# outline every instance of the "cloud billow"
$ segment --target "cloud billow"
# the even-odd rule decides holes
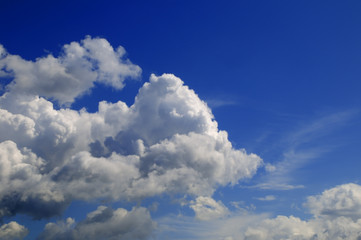
[[[141,70],[139,66],[132,64],[129,60],[124,58],[125,50],[120,46],[114,51],[113,47],[104,39],[87,37],[79,43],[75,42],[64,45],[63,51],[58,58],[50,54],[45,57],[38,58],[34,61],[28,61],[16,55],[12,55],[6,52],[6,50],[0,45],[0,76],[4,76],[13,77],[13,81],[6,88],[14,94],[23,95],[39,95],[57,101],[61,104],[72,103],[76,97],[80,96],[91,89],[94,85],[94,82],[99,82],[110,86],[117,89],[123,89],[125,78],[136,78],[140,76]]]
[[[123,88],[125,79],[140,77],[141,68],[124,58],[125,50],[119,46],[115,51],[105,39],[87,37],[79,43],[73,42],[64,46],[62,54],[57,57],[51,55],[31,61],[25,60],[18,56],[9,54],[2,46],[0,50],[0,75],[13,79],[5,88],[5,92],[0,98],[0,177],[2,187],[0,193],[0,218],[23,213],[38,219],[58,215],[74,200],[91,200],[104,199],[112,201],[123,200],[131,201],[161,194],[181,193],[196,196],[210,196],[218,186],[233,185],[243,179],[252,177],[262,164],[262,160],[255,154],[248,154],[242,149],[234,149],[228,139],[227,132],[218,130],[217,123],[206,103],[202,100],[178,78],[171,74],[159,76],[152,75],[149,81],[141,87],[133,105],[129,106],[121,101],[114,103],[101,101],[97,112],[89,113],[84,110],[77,111],[68,107],[81,95],[89,92],[96,81],[119,89]],[[55,110],[52,100],[63,106]]]
[[[361,240],[361,219],[360,206],[361,202],[360,193],[361,186],[353,183],[340,185],[325,191],[322,194],[308,197],[307,201],[304,205],[314,214],[312,219],[305,221],[293,216],[278,216],[275,218],[266,219],[251,226],[249,226],[245,232],[245,236],[240,239],[247,240],[285,239],[300,240],[319,240],[336,239]]]

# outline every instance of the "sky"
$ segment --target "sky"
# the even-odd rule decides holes
[[[94,1],[76,0],[50,1],[0,0],[1,31],[0,36],[0,240],[97,239],[144,240],[148,239],[247,240],[286,239],[298,240],[361,239],[361,123],[361,1],[260,1],[190,1],[186,0],[126,1]]]

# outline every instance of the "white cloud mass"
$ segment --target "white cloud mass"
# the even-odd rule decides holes
[[[327,215],[320,215],[318,211],[310,218],[304,220],[294,216],[282,216],[270,217],[270,213],[256,214],[251,211],[244,210],[236,212],[229,212],[221,218],[217,217],[211,217],[203,220],[208,221],[198,221],[199,217],[196,219],[184,216],[167,217],[160,220],[158,234],[161,238],[167,239],[168,234],[173,232],[174,239],[223,240],[319,240],[361,240],[361,220],[360,215],[348,215],[342,215],[342,212],[349,212],[355,207],[355,203],[349,204],[353,201],[360,202],[357,192],[361,186],[356,184],[345,184],[326,190],[322,194],[314,196],[310,196],[304,206],[309,206],[312,212],[316,205],[318,210],[322,209],[329,205],[327,199],[332,201],[336,196],[340,195],[340,200],[339,204],[344,204],[341,212],[337,212],[339,208],[336,203],[334,208],[337,214]],[[190,205],[196,212],[208,214],[207,210],[202,209],[208,205],[211,213],[216,212],[216,210],[221,204],[212,199],[200,197]],[[348,192],[345,196],[344,192]]]
[[[23,239],[28,233],[29,232],[28,229],[21,225],[16,222],[12,221],[7,224],[0,226],[0,239],[5,240],[16,240]]]
[[[190,204],[190,208],[192,208],[196,214],[196,218],[200,220],[208,220],[220,218],[228,214],[229,212],[228,208],[220,201],[216,201],[213,199],[209,197],[203,197],[201,196],[196,198],[196,200],[191,202]]]
[[[115,51],[106,39],[87,37],[79,43],[75,42],[65,45],[58,58],[51,55],[30,61],[9,53],[0,44],[0,76],[13,80],[2,88],[0,104],[0,220],[20,213],[39,219],[61,215],[73,200],[98,201],[131,201],[164,194],[193,196],[190,205],[196,215],[202,227],[212,226],[212,231],[208,231],[205,239],[250,239],[308,239],[312,240],[341,239],[361,240],[361,187],[356,184],[345,184],[325,191],[319,195],[309,197],[305,204],[314,216],[307,221],[293,216],[279,216],[267,219],[264,215],[240,216],[232,214],[224,204],[211,198],[217,187],[237,184],[241,180],[252,177],[263,163],[262,159],[254,154],[247,154],[245,150],[233,148],[226,131],[220,130],[209,107],[180,79],[171,74],[151,75],[150,80],[141,87],[131,107],[121,101],[114,103],[100,101],[97,113],[90,113],[85,110],[76,111],[68,107],[80,96],[90,91],[96,81],[118,89],[123,88],[125,79],[140,77],[141,69],[126,59],[124,48],[118,47]],[[86,219],[77,223],[71,218],[61,222],[47,224],[39,239],[147,239],[153,232],[155,225],[146,209],[138,206],[130,211],[100,206],[96,211],[89,213]],[[14,221],[0,227],[0,239],[21,239],[28,233],[27,229]],[[271,195],[258,200],[275,200]],[[60,109],[54,108],[53,102],[60,103]],[[202,240],[202,234],[198,231],[197,236]]]
[[[240,238],[246,240],[286,239],[295,240],[323,240],[334,239],[361,240],[361,214],[359,208],[361,201],[360,195],[361,191],[361,186],[356,184],[351,183],[334,187],[325,191],[321,195],[310,196],[305,204],[314,215],[310,220],[303,221],[299,218],[292,216],[277,216],[276,218],[266,219],[256,224],[249,226],[245,233],[244,237]]]
[[[0,76],[10,76],[14,78],[11,84],[6,87],[14,94],[21,95],[38,95],[55,100],[62,104],[72,103],[75,98],[86,92],[94,86],[94,82],[100,82],[118,89],[122,89],[125,78],[135,78],[140,76],[141,70],[139,66],[132,64],[129,60],[124,58],[125,52],[124,48],[120,46],[115,51],[106,39],[87,37],[79,43],[75,42],[64,45],[63,51],[58,58],[50,54],[45,57],[38,58],[34,61],[30,61],[23,59],[19,56],[9,54],[1,45],[0,50]]]
[[[325,191],[321,195],[313,196],[309,197],[307,203],[305,204],[311,211],[314,215],[319,216],[334,218],[342,216],[351,218],[356,220],[361,218],[361,186],[353,183],[341,185]]]
[[[91,114],[85,110],[76,111],[68,107],[78,97],[87,92],[98,82],[120,89],[124,86],[124,79],[140,77],[141,69],[124,58],[125,50],[119,46],[115,51],[105,39],[87,37],[79,43],[75,42],[65,45],[59,57],[51,55],[30,61],[9,53],[1,46],[0,51],[0,75],[13,80],[4,87],[5,91],[0,98],[0,178],[1,182],[0,195],[0,218],[15,215],[19,213],[26,214],[38,219],[60,215],[73,200],[104,200],[108,201],[127,200],[131,201],[161,194],[187,194],[195,197],[199,196],[210,197],[218,186],[233,185],[243,179],[252,177],[263,162],[256,154],[247,154],[244,149],[234,149],[228,139],[227,132],[218,130],[217,123],[206,103],[199,98],[194,91],[185,86],[182,80],[171,74],[159,76],[152,75],[149,81],[141,87],[133,105],[129,106],[121,101],[114,103],[101,101],[97,112]],[[64,223],[59,225],[47,225],[58,229],[68,225]],[[60,109],[54,108],[52,100],[60,104]]]

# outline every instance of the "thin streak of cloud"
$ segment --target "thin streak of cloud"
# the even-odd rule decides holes
[[[256,200],[263,201],[272,201],[276,200],[276,197],[273,195],[268,195],[264,197],[261,197],[255,198]]]
[[[226,106],[238,105],[239,103],[237,101],[233,100],[217,99],[207,99],[206,101],[209,107],[210,106],[212,109]]]
[[[276,162],[271,165],[267,162],[265,165],[267,175],[262,176],[259,182],[247,187],[263,189],[284,190],[303,188],[305,187],[301,184],[295,184],[292,182],[297,181],[293,175],[297,170],[306,165],[310,160],[318,158],[334,149],[329,146],[322,143],[321,139],[330,135],[336,130],[340,129],[352,120],[360,111],[355,110],[347,110],[349,111],[336,112],[319,118],[306,125],[304,125],[295,131],[288,133],[283,139],[279,140],[278,144],[282,145],[282,160]],[[269,166],[272,166],[271,172]]]

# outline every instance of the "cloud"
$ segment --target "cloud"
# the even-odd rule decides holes
[[[305,220],[292,216],[278,216],[275,218],[266,219],[254,225],[249,226],[245,233],[244,240],[286,239],[297,240],[301,239],[314,240],[339,239],[361,240],[361,220],[360,209],[360,185],[350,183],[334,187],[325,191],[321,195],[309,196],[305,205],[314,215],[311,219]]]
[[[308,221],[304,221],[299,218],[292,216],[277,216],[276,218],[266,219],[247,228],[243,237],[237,239],[246,240],[269,240],[287,239],[294,240],[323,240],[334,239],[361,240],[361,220],[353,221],[352,219],[344,217],[339,217],[332,220],[321,218],[312,219]]]
[[[297,184],[294,176],[297,170],[305,166],[311,160],[317,159],[324,154],[333,150],[334,148],[330,148],[330,143],[326,145],[322,143],[330,140],[324,137],[329,136],[333,133],[332,132],[343,126],[353,118],[359,112],[355,110],[346,110],[348,111],[337,112],[320,117],[301,126],[298,126],[297,129],[288,133],[277,142],[273,144],[273,148],[280,148],[281,158],[280,160],[272,163],[265,163],[266,174],[261,177],[257,184],[251,186],[249,187],[254,188],[280,190],[289,190],[301,188],[305,187],[301,184]]]
[[[210,218],[206,221],[197,221],[191,218],[183,216],[167,217],[158,220],[159,224],[158,235],[163,238],[173,239],[226,240],[277,240],[281,239],[298,240],[325,240],[334,239],[361,240],[361,219],[359,213],[359,209],[356,209],[359,199],[358,192],[361,185],[351,184],[344,184],[325,191],[320,195],[310,196],[305,205],[309,207],[314,214],[311,218],[304,220],[298,217],[281,215],[274,217],[270,217],[270,213],[257,214],[251,211],[241,209],[237,212],[229,212],[221,218]],[[217,201],[211,201],[208,199],[192,203],[200,209],[209,202],[217,206]],[[328,208],[331,204],[335,204],[332,214],[328,212],[320,214],[324,208]],[[354,210],[356,214],[348,214]]]
[[[182,216],[169,216],[158,219],[158,228],[156,232],[158,239],[177,239],[181,240],[186,239],[209,240],[236,240],[243,239],[247,227],[261,221],[269,215],[263,214],[258,215],[250,213],[245,214],[243,211],[241,214],[237,213],[231,213],[226,217],[204,221],[200,221],[192,217]]]
[[[109,240],[113,239],[126,240],[137,240],[148,239],[152,234],[156,226],[155,222],[152,221],[149,212],[144,208],[133,208],[130,212],[122,208],[115,209],[103,206],[99,206],[98,209],[88,214],[85,220],[84,220],[76,224],[73,219],[69,218],[65,221],[61,221],[56,223],[49,223],[45,226],[44,230],[40,235],[38,239],[41,240],[69,240],[87,239],[91,240],[104,239]]]
[[[0,137],[0,168],[3,187],[0,192],[0,218],[23,213],[38,218],[57,216],[74,200],[101,200],[112,201],[125,200],[132,201],[162,194],[187,194],[195,197],[199,196],[210,197],[218,186],[234,185],[246,178],[251,178],[263,163],[261,158],[254,154],[247,154],[244,149],[234,149],[228,138],[227,132],[218,129],[217,123],[206,103],[199,98],[195,92],[187,87],[182,80],[171,74],[159,76],[151,75],[150,80],[140,88],[134,103],[130,106],[121,101],[111,103],[104,101],[100,102],[98,111],[94,113],[73,110],[64,105],[59,109],[55,109],[52,102],[71,103],[76,98],[90,89],[95,81],[104,83],[118,89],[122,87],[125,78],[139,76],[140,69],[124,58],[124,50],[120,47],[115,51],[105,39],[87,37],[79,43],[74,42],[64,46],[62,54],[57,58],[50,55],[32,62],[9,54],[2,48],[0,67],[3,73],[13,78],[12,82],[6,87],[6,91],[0,98],[0,129],[2,133]]]
[[[276,197],[272,195],[268,195],[264,197],[254,198],[260,201],[272,201],[276,199]]]
[[[353,183],[341,185],[325,191],[321,194],[316,196],[309,196],[305,205],[306,205],[314,215],[332,218],[341,217],[348,217],[356,220],[361,218],[361,186]]]
[[[258,224],[254,227],[250,227],[246,230],[244,240],[250,240],[283,239],[311,239],[315,234],[311,226],[305,221],[303,221],[298,218],[292,216],[288,217],[284,216],[279,216],[273,219],[268,219],[264,220]]]
[[[141,70],[137,65],[132,64],[129,60],[125,58],[125,50],[121,46],[114,50],[107,40],[100,38],[92,38],[88,36],[79,43],[75,42],[64,45],[62,53],[57,58],[50,54],[45,57],[38,58],[34,61],[23,60],[20,56],[8,54],[2,46],[0,52],[0,75],[7,75],[15,78],[7,87],[13,94],[22,95],[37,95],[58,101],[61,104],[72,103],[76,98],[89,90],[94,86],[94,82],[99,82],[113,87],[117,89],[123,89],[125,78],[136,78],[140,76]]]
[[[216,201],[213,199],[209,197],[205,197],[199,196],[201,197],[197,197],[195,201],[191,201],[190,206],[194,211],[196,215],[196,218],[200,220],[209,220],[223,217],[229,213],[229,211],[225,205],[220,201]]]
[[[28,229],[21,225],[16,222],[12,221],[7,224],[0,226],[0,239],[5,240],[17,240],[22,239],[26,236],[28,235]]]
[[[212,99],[206,99],[207,104],[208,104],[212,109],[221,107],[226,106],[235,105],[239,104],[238,102],[234,100],[224,99],[218,99],[214,98]]]
[[[69,202],[65,198],[64,194],[56,187],[54,182],[50,181],[48,176],[41,173],[41,170],[45,163],[28,149],[24,148],[20,151],[14,142],[10,141],[5,141],[0,143],[0,179],[1,183],[0,196],[0,218],[13,215],[17,213],[21,213],[28,214],[36,218],[48,217],[60,214],[61,212]]]

